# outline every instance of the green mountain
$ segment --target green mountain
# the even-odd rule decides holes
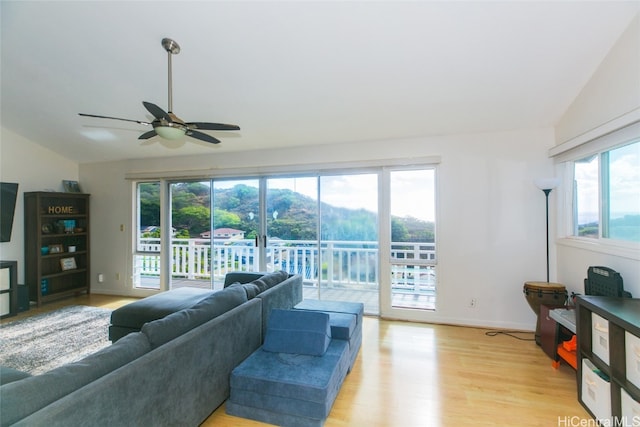
[[[285,240],[316,240],[318,236],[317,224],[318,220],[317,203],[314,199],[287,189],[269,189],[267,196],[267,225],[270,235]],[[240,184],[231,188],[215,190],[215,208],[213,214],[215,228],[228,227],[245,231],[245,238],[254,238],[258,231],[259,219],[256,215],[258,211],[258,188]],[[201,233],[210,229],[210,200],[209,187],[200,183],[181,183],[172,185],[172,220],[178,236],[189,237],[197,237]],[[377,214],[363,209],[351,209],[320,203],[320,217],[321,239],[326,240],[357,241],[377,241]],[[434,223],[409,217],[405,218],[392,217],[392,240],[408,242],[434,242]],[[159,225],[159,184],[141,185],[140,197],[141,211],[141,225]]]

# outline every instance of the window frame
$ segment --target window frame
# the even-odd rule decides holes
[[[562,181],[567,184],[557,197],[562,198],[559,208],[559,235],[558,244],[636,260],[640,260],[640,242],[615,239],[603,236],[603,229],[609,225],[604,223],[606,217],[604,208],[605,204],[604,200],[608,190],[603,191],[607,178],[603,170],[603,161],[610,151],[635,143],[640,143],[640,122],[636,122],[622,128],[561,152],[552,149],[551,154],[556,157],[558,175],[563,177]],[[577,236],[578,227],[575,208],[576,198],[574,180],[575,162],[593,155],[598,156],[598,210],[599,225],[598,238]]]

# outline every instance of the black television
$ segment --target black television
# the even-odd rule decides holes
[[[15,209],[18,191],[18,183],[12,183],[0,182],[0,242],[9,242],[11,238]]]

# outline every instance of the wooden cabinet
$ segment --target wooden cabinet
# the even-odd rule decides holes
[[[578,341],[578,395],[580,403],[597,419],[604,420],[606,425],[629,425],[637,416],[640,404],[640,299],[587,296],[578,296],[576,300],[577,333]]]
[[[18,302],[17,297],[18,288],[17,287],[17,261],[0,261],[0,318],[3,318],[16,315]]]
[[[77,193],[33,192],[26,192],[24,196],[25,228],[25,279],[29,289],[29,299],[39,306],[44,302],[63,297],[90,291],[90,222],[89,195]]]

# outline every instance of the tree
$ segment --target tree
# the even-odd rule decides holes
[[[174,228],[182,230],[188,230],[189,236],[194,237],[210,229],[210,209],[203,206],[194,205],[181,208],[173,213],[172,220]]]
[[[408,241],[409,234],[405,225],[401,221],[398,217],[391,217],[391,235],[392,233],[391,240],[394,242],[404,242]]]
[[[287,189],[267,189],[268,212],[278,212],[277,218],[268,217],[267,225],[271,236],[289,240],[313,240],[317,238],[318,211],[318,200]],[[255,217],[251,218],[250,213],[258,214],[258,188],[240,183],[231,188],[215,189],[215,208],[213,214],[214,228],[228,227],[244,231],[246,238],[254,238],[258,233],[259,218]],[[181,235],[185,234],[194,237],[211,228],[210,213],[210,187],[200,182],[172,184],[172,217],[173,225]],[[378,221],[377,214],[363,209],[352,209],[332,206],[325,203],[320,203],[322,233],[321,238],[328,240],[363,241],[374,241],[378,239]],[[392,242],[434,242],[435,230],[435,223],[409,217],[391,217]],[[140,184],[141,210],[141,225],[160,225],[159,183]]]
[[[220,209],[216,208],[214,211],[214,224],[216,228],[221,228],[225,227],[238,229],[241,223],[240,217],[237,214]]]
[[[142,183],[139,185],[140,199],[140,217],[141,225],[146,226],[160,226],[160,190],[159,183]]]

